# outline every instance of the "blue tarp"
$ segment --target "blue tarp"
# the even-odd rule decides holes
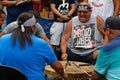
[[[52,23],[53,25],[54,19],[44,18],[42,18],[40,17],[39,22],[42,26],[48,38],[50,39],[50,30]]]

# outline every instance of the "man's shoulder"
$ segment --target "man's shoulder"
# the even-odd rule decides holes
[[[78,19],[78,16],[75,16],[71,18],[73,19],[71,20]]]
[[[9,40],[12,34],[10,33],[11,34],[6,34],[1,37],[0,39],[4,41],[8,40],[8,38]]]
[[[38,22],[34,25],[37,27],[42,27],[40,23]]]
[[[102,47],[107,51],[108,51],[117,47],[120,47],[120,39],[117,39],[115,38],[109,42],[105,45]]]
[[[41,29],[42,28],[41,24],[37,22],[35,26],[37,30],[38,29]]]
[[[17,21],[15,21],[10,23],[6,26],[12,26],[10,27],[18,26]]]

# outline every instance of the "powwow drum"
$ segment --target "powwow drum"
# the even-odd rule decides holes
[[[68,74],[69,78],[69,80],[91,80],[90,77],[91,73],[93,70],[94,66],[86,63],[81,62],[69,61],[60,61],[62,64],[66,73]],[[55,77],[56,79],[57,80],[59,79],[57,78],[61,76],[53,70],[48,64],[45,68],[44,74],[45,73],[47,75],[51,75]],[[69,65],[66,65],[67,64]]]

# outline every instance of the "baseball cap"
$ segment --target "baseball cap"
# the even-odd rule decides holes
[[[91,10],[93,8],[89,5],[85,4],[80,4],[77,6],[77,10]]]
[[[105,28],[109,28],[115,30],[120,30],[120,17],[114,16],[110,16],[112,17],[108,17],[105,22]]]

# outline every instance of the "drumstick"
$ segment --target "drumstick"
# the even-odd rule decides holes
[[[70,66],[71,64],[67,59],[66,61],[66,64],[65,65],[64,70],[65,72],[68,65]]]
[[[89,66],[91,64],[87,63],[83,63],[85,64],[79,64],[79,66]]]
[[[79,66],[73,62],[72,62],[75,66],[84,72],[89,76],[92,76],[90,74]]]

